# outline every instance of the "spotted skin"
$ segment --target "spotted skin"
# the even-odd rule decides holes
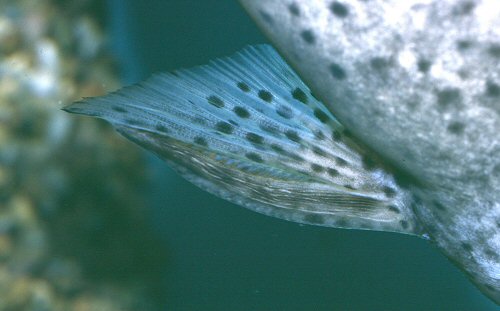
[[[344,129],[325,107],[312,96],[309,90],[271,46],[262,45],[248,48],[232,57],[215,61],[208,65],[155,76],[143,83],[123,89],[103,97],[87,99],[64,108],[70,112],[101,117],[114,125],[120,133],[166,160],[182,175],[203,189],[259,212],[293,221],[324,226],[398,232],[416,235],[422,235],[421,228],[416,224],[410,203],[412,199],[410,193],[397,184],[389,168],[380,163],[376,155],[357,144],[345,134]],[[364,163],[366,157],[373,159],[374,166],[367,169]],[[335,139],[323,133],[336,132]]]
[[[411,178],[408,188],[414,195],[413,209],[419,222],[438,247],[467,274],[480,290],[497,303],[500,303],[500,141],[500,8],[496,0],[459,1],[453,0],[377,0],[365,1],[345,0],[341,1],[321,0],[302,1],[296,0],[239,0],[281,53],[293,66],[304,81],[357,140],[367,145]],[[314,39],[313,45],[304,38],[304,30]]]

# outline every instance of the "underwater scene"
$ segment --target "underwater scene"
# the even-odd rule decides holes
[[[212,60],[233,55],[252,45],[273,44],[239,2],[234,0],[101,0],[0,0],[0,311],[31,310],[43,311],[226,310],[498,310],[497,305],[483,294],[428,238],[379,231],[343,229],[312,225],[317,218],[298,223],[268,216],[234,204],[202,190],[182,177],[163,160],[130,140],[127,132],[100,119],[70,114],[61,109],[84,98],[99,96],[145,80],[156,74],[207,64]],[[348,14],[337,0],[330,8],[340,16]],[[329,111],[314,110],[319,121],[331,115]],[[212,106],[225,106],[222,100],[208,97]],[[263,159],[252,153],[247,158],[262,165]],[[302,39],[310,43],[317,39],[306,31]],[[234,109],[235,113],[244,120],[249,112]],[[297,6],[290,6],[290,12],[299,15]],[[335,67],[334,75],[342,77],[342,70]],[[293,98],[303,99],[302,93],[295,92]],[[262,138],[256,134],[252,139],[255,144]],[[220,132],[231,132],[228,127],[221,127]],[[266,92],[258,95],[266,102]],[[198,139],[199,146],[208,144]]]

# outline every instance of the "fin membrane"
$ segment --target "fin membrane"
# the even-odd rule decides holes
[[[307,87],[271,46],[264,45],[249,47],[231,57],[216,60],[207,65],[155,76],[144,82],[101,97],[86,99],[64,108],[69,112],[93,116],[107,120],[123,135],[167,161],[177,172],[204,190],[261,213],[297,222],[335,227],[378,230],[420,234],[409,204],[409,195],[395,183],[393,178],[366,152],[352,141],[339,123],[323,105],[314,98]]]

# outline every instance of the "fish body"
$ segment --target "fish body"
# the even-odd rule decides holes
[[[294,69],[269,45],[250,46],[233,56],[216,60],[207,65],[157,75],[144,82],[101,97],[86,99],[63,108],[69,112],[106,119],[123,135],[162,158],[181,175],[204,190],[258,212],[296,222],[333,227],[397,232],[431,239],[487,295],[498,303],[500,299],[500,199],[500,162],[499,158],[500,108],[500,44],[498,11],[493,1],[342,1],[239,0]]]
[[[446,255],[468,274],[469,278],[488,296],[500,303],[500,4],[495,1],[444,1],[440,0],[388,1],[290,1],[286,0],[266,1],[240,1],[305,82],[354,136],[414,179],[407,187],[413,195],[411,206],[419,224]]]

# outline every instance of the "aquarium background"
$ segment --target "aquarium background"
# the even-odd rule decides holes
[[[196,188],[176,175],[158,159],[148,155],[150,168],[155,174],[151,182],[150,205],[152,222],[167,246],[170,257],[165,278],[165,292],[169,310],[495,310],[495,306],[476,289],[456,267],[428,242],[412,237],[388,233],[332,229],[291,223],[257,214],[219,199]],[[123,1],[110,1],[112,47],[120,61],[126,83],[140,81],[155,72],[203,64],[211,59],[232,54],[247,45],[268,42],[235,0],[205,1],[168,0]]]

